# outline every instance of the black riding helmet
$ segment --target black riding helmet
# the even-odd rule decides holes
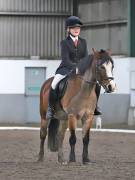
[[[69,26],[69,28],[74,27],[81,27],[83,24],[79,18],[80,17],[75,16],[71,16],[69,17],[68,17],[65,24],[65,26],[66,30]]]

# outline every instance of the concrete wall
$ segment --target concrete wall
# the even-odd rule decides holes
[[[0,112],[0,122],[5,123],[9,123],[7,122],[14,123],[37,122],[40,122],[39,109],[39,95],[32,95],[26,96],[25,91],[25,81],[26,83],[25,76],[25,68],[32,67],[45,67],[46,69],[46,78],[50,78],[49,77],[54,75],[54,73],[60,62],[60,61],[55,60],[51,61],[43,60],[8,60],[2,59],[4,60],[0,60]],[[43,79],[44,83],[45,79]]]
[[[13,122],[17,123],[32,122],[40,122],[39,109],[39,96],[25,96],[25,67],[46,67],[46,79],[53,75],[60,62],[61,61],[33,60],[35,61],[27,60],[0,60],[0,97],[1,101],[0,106],[0,122]],[[130,105],[130,71],[134,69],[133,66],[135,59],[130,58],[114,57],[114,62],[115,66],[114,71],[114,75],[117,86],[117,92],[110,94],[104,94],[104,90],[102,88],[102,93],[99,100],[99,104],[102,110],[103,114],[102,119],[103,119],[103,123],[107,124],[111,123],[119,123],[123,122],[128,123],[128,113]]]
[[[31,96],[29,97],[22,94],[1,94],[0,97],[1,101],[0,106],[0,122],[5,123],[19,123],[40,122],[39,107],[39,96]]]
[[[103,124],[124,123],[128,123],[128,114],[130,102],[130,95],[128,94],[101,94],[99,101],[99,105],[102,111],[102,122]]]
[[[50,61],[52,60],[46,61],[48,60],[0,60],[0,94],[24,94],[25,92],[25,67],[45,67],[46,69],[46,76],[47,78],[53,75],[60,62],[61,61],[56,60]]]

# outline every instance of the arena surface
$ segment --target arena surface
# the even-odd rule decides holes
[[[89,165],[82,165],[81,161],[82,147],[81,131],[77,132],[76,157],[77,161],[78,162],[66,165],[61,165],[57,163],[57,153],[53,153],[48,150],[45,145],[45,156],[44,162],[37,162],[37,157],[39,150],[39,130],[35,131],[21,130],[0,130],[0,180],[85,180],[135,180],[135,134],[110,132],[91,132],[91,140],[89,148],[90,152],[90,157],[93,162]],[[69,132],[67,132],[64,143],[64,149],[65,159],[68,160],[69,148],[68,140],[69,136]]]

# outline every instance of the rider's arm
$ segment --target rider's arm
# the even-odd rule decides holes
[[[71,68],[75,68],[76,67],[76,63],[74,63],[70,60],[69,51],[68,47],[65,40],[64,40],[62,41],[61,42],[61,54],[62,62],[64,65],[65,66]]]

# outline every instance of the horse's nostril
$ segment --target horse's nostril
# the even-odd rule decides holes
[[[106,90],[107,93],[111,93],[112,92],[112,88],[111,85],[108,85],[107,89]]]
[[[108,88],[111,93],[112,89],[111,85],[108,86],[108,87]]]

